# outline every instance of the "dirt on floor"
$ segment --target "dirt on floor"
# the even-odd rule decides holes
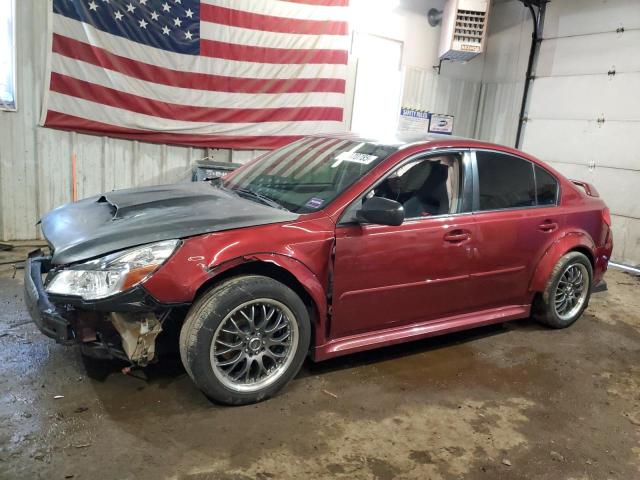
[[[61,347],[39,333],[30,321],[22,301],[22,271],[0,264],[0,480],[9,479],[239,479],[537,479],[640,479],[640,281],[635,277],[615,270],[607,273],[608,291],[595,294],[585,315],[572,328],[552,331],[527,319],[341,358],[318,364],[307,362],[298,376],[281,395],[258,405],[230,408],[211,404],[193,385],[177,358],[166,358],[133,376],[120,373],[123,364],[84,359],[76,348]],[[24,249],[0,255],[0,260],[22,254]]]

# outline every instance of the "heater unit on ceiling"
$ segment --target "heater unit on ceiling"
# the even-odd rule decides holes
[[[439,53],[440,60],[461,61],[468,61],[482,52],[485,46],[489,5],[489,0],[447,0],[444,9],[442,19],[442,29]]]

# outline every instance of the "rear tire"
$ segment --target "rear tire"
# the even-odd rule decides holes
[[[570,252],[561,257],[555,266],[543,291],[534,305],[534,318],[541,323],[553,328],[566,328],[576,321],[587,307],[590,298],[593,274],[592,266],[588,258],[580,252]]]
[[[253,275],[246,275],[230,279],[206,291],[192,306],[188,313],[180,333],[180,351],[183,364],[189,375],[200,389],[210,398],[217,402],[230,405],[239,405],[253,403],[269,398],[283,388],[298,372],[309,349],[311,330],[309,315],[306,307],[298,295],[287,286],[269,277]]]

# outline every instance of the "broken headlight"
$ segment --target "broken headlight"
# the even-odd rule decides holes
[[[79,296],[86,300],[102,299],[127,290],[144,281],[162,265],[172,254],[180,242],[176,240],[169,240],[130,249],[112,254],[101,258],[72,266],[67,269],[59,271],[47,285],[46,290],[51,294]]]

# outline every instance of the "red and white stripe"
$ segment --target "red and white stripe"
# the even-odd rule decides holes
[[[347,0],[204,0],[201,4],[201,55],[197,56],[169,52],[122,38],[61,15],[53,14],[49,89],[46,99],[44,124],[49,127],[156,142],[227,148],[275,148],[303,135],[344,130],[343,113],[346,86],[348,39]]]

